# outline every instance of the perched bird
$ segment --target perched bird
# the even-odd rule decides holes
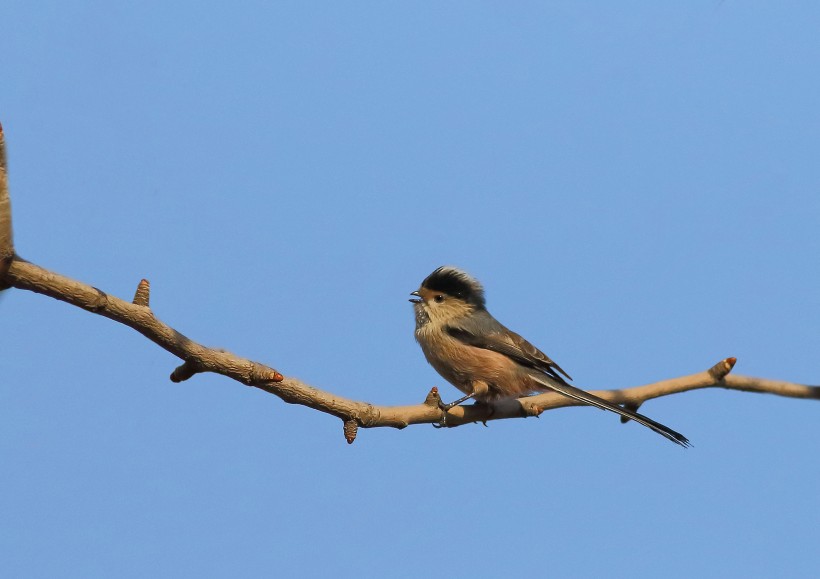
[[[568,384],[562,376],[571,379],[556,363],[522,337],[503,326],[486,309],[483,287],[477,280],[462,270],[449,266],[441,266],[425,278],[418,290],[412,292],[416,322],[415,336],[427,360],[440,375],[465,394],[463,398],[445,406],[446,410],[471,398],[483,403],[491,403],[496,400],[526,396],[534,392],[555,391],[572,399],[616,413],[645,426],[684,447],[689,446],[689,441],[682,435],[657,422]]]

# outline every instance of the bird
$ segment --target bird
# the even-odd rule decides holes
[[[615,413],[649,428],[683,447],[691,446],[688,439],[681,434],[647,417],[612,403],[568,383],[572,378],[558,364],[521,336],[505,327],[488,312],[483,285],[468,273],[454,266],[440,266],[425,278],[418,289],[411,293],[415,319],[415,337],[426,359],[439,374],[463,393],[463,397],[450,404],[441,405],[445,411],[470,399],[490,405],[499,400],[522,397],[537,392],[553,391],[585,404]]]

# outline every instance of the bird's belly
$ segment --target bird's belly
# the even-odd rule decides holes
[[[484,382],[489,388],[489,399],[509,396],[521,396],[532,390],[525,385],[527,381],[520,371],[520,366],[507,356],[493,351],[467,345],[452,339],[444,339],[430,342],[419,340],[427,360],[442,377],[466,394],[473,393],[473,383]]]

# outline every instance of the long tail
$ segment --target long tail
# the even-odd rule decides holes
[[[685,436],[647,417],[611,403],[588,392],[565,383],[558,382],[546,376],[535,375],[531,374],[533,380],[546,387],[568,397],[593,406],[616,413],[643,425],[649,428],[683,447],[691,447],[690,442]]]

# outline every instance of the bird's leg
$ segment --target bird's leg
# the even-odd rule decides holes
[[[445,404],[441,402],[439,404],[440,409],[444,411],[445,413],[454,407],[459,405],[472,398],[483,397],[488,393],[489,387],[487,383],[482,381],[474,381],[472,384],[472,392],[455,401],[448,404]]]
[[[459,405],[468,400],[474,397],[474,394],[470,394],[462,397],[458,399],[453,402],[446,404],[440,401],[439,404],[439,408],[446,413],[448,411],[454,407]]]

